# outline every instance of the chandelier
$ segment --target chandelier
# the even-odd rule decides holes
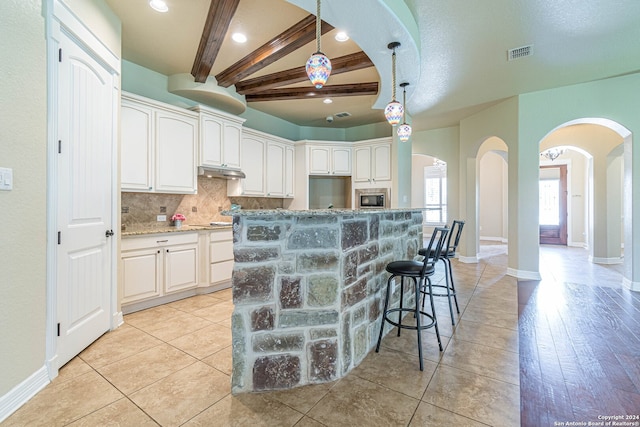
[[[321,89],[326,83],[331,73],[332,67],[330,59],[321,52],[321,17],[320,13],[321,5],[321,0],[317,0],[316,27],[316,36],[317,50],[308,60],[306,64],[306,72],[311,82],[315,87],[317,89]]]
[[[403,123],[398,127],[397,132],[400,141],[404,142],[408,141],[411,135],[412,131],[411,126],[406,123],[406,88],[409,84],[408,82],[404,82],[399,85],[403,88]]]
[[[565,153],[565,149],[561,147],[555,147],[546,150],[540,153],[541,156],[551,161],[553,161],[563,154]]]
[[[392,100],[386,107],[384,113],[387,120],[390,125],[394,126],[400,123],[400,121],[403,117],[404,109],[401,103],[396,100],[396,56],[395,49],[401,45],[399,42],[393,42],[388,44],[388,49],[391,49],[393,51],[392,56]]]

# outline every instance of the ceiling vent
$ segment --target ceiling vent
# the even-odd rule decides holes
[[[533,53],[533,45],[526,45],[528,46],[524,46],[508,50],[508,61],[510,61],[521,58],[531,56]]]
[[[340,112],[333,115],[337,118],[343,118],[351,116],[351,113],[345,112]]]

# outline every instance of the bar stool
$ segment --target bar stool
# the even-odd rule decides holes
[[[438,284],[433,285],[434,288],[446,289],[446,293],[433,293],[423,288],[423,300],[422,304],[424,308],[424,302],[426,295],[440,296],[447,297],[452,321],[452,325],[456,325],[452,307],[451,298],[453,297],[455,304],[457,313],[460,314],[454,282],[452,271],[452,267],[451,258],[455,258],[457,248],[465,222],[461,220],[454,220],[450,229],[446,245],[443,246],[439,259],[445,264],[445,273],[446,285]],[[419,250],[419,255],[433,258],[436,251],[425,248]],[[453,245],[451,242],[454,235]]]
[[[439,227],[434,230],[425,252],[438,254],[434,257],[424,257],[423,261],[407,260],[388,263],[385,270],[391,274],[388,280],[382,320],[379,337],[375,351],[379,353],[384,327],[386,322],[398,327],[398,337],[402,329],[411,329],[417,331],[420,370],[423,371],[421,331],[433,327],[435,329],[440,351],[443,351],[436,316],[433,298],[430,295],[431,309],[431,315],[420,310],[420,298],[422,286],[431,291],[432,287],[430,277],[435,273],[435,265],[439,259],[449,229],[445,227]],[[404,277],[413,279],[415,291],[415,308],[403,308],[404,286]],[[393,282],[400,275],[400,297],[399,308],[388,308],[390,299],[390,290]],[[416,320],[416,326],[402,324],[403,312],[413,312]],[[390,319],[390,314],[398,311],[398,323]],[[421,324],[421,314],[431,321],[427,324]]]

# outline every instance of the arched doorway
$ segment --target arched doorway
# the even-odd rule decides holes
[[[589,260],[596,263],[611,264],[622,262],[623,227],[624,195],[623,197],[624,145],[625,139],[620,131],[620,126],[610,121],[596,121],[592,119],[567,123],[558,127],[548,134],[540,143],[540,151],[563,148],[564,152],[552,160],[541,157],[540,166],[563,165],[569,166],[568,179],[567,203],[568,213],[567,217],[568,245],[573,246],[581,246],[589,249]],[[540,230],[545,229],[540,220]]]

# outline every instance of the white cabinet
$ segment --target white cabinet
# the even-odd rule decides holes
[[[309,146],[309,175],[341,175],[346,176],[351,175],[351,147],[316,146]]]
[[[241,150],[242,124],[244,120],[237,117],[228,115],[206,107],[198,106],[192,109],[199,113],[199,166],[220,167],[236,169],[240,169],[241,165]]]
[[[247,178],[240,180],[228,181],[228,195],[232,197],[243,196],[250,196],[280,198],[292,198],[294,194],[294,175],[295,171],[293,142],[264,133],[252,130],[244,130],[242,138],[241,159],[242,168]]]
[[[221,229],[210,232],[209,239],[209,284],[214,285],[231,281],[234,264],[233,243],[232,229]]]
[[[194,288],[198,285],[198,232],[180,232],[140,236],[124,237],[121,242],[121,256],[120,275],[122,286],[122,304],[124,305],[160,297],[176,292]]]
[[[285,148],[285,155],[284,178],[285,198],[293,198],[295,191],[295,156],[294,147],[291,145],[286,145]]]
[[[122,98],[121,107],[121,188],[125,191],[153,191],[154,137],[154,112],[150,106]]]
[[[197,119],[193,116],[171,111],[159,110],[156,113],[156,192],[190,194],[197,192],[196,149],[197,135]]]
[[[382,181],[391,181],[391,145],[387,142],[363,145],[356,145],[354,148],[354,171],[353,178],[354,182],[363,182],[374,183]]]
[[[197,171],[196,167],[198,128],[197,115],[190,111],[129,94],[122,94],[121,145],[121,187],[122,191],[192,194],[197,193]]]
[[[242,163],[246,179],[238,180],[242,187],[241,196],[264,196],[266,192],[265,179],[265,160],[267,143],[264,139],[258,136],[250,135],[244,135],[242,141]]]

